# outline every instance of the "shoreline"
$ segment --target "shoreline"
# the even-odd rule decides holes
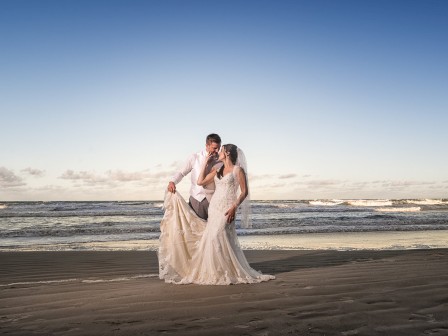
[[[366,250],[348,251],[299,250],[245,251],[248,260],[253,268],[276,276],[276,280],[253,285],[209,286],[167,284],[157,278],[158,264],[156,252],[142,251],[0,252],[0,332],[10,335],[238,335],[430,335],[444,335],[448,333],[448,249],[425,249],[427,250],[377,251]]]
[[[356,232],[310,233],[273,235],[239,235],[238,239],[243,249],[248,250],[333,250],[340,251],[363,250],[403,250],[448,248],[448,230],[423,230],[421,231],[390,231]],[[76,243],[42,244],[9,247],[0,245],[0,252],[27,251],[79,251],[83,250],[92,251],[157,251],[159,239],[134,239],[136,240]]]

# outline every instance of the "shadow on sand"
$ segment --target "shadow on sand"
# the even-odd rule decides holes
[[[352,263],[359,263],[389,258],[411,253],[418,253],[422,250],[392,251],[384,251],[358,250],[356,251],[287,251],[287,258],[281,258],[282,251],[271,251],[268,253],[277,254],[279,258],[274,260],[250,262],[251,267],[266,274],[276,274],[295,271],[301,269],[317,268],[337,266]],[[246,256],[250,258],[252,251],[245,251]],[[295,252],[295,255],[290,255]]]

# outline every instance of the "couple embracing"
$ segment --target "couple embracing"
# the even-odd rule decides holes
[[[250,267],[239,244],[236,232],[235,219],[238,207],[242,207],[241,227],[246,228],[250,227],[249,211],[246,210],[250,205],[248,200],[247,167],[243,152],[236,146],[232,144],[221,145],[221,138],[216,134],[209,134],[206,139],[206,146],[204,150],[191,156],[182,170],[177,173],[169,183],[164,205],[165,213],[160,226],[161,232],[159,250],[159,276],[166,282],[180,284],[223,285],[257,283],[274,279],[273,275],[263,275]],[[176,185],[191,172],[191,184],[189,204],[176,191]]]

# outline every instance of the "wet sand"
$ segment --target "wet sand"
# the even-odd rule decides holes
[[[209,286],[165,284],[157,278],[158,266],[156,252],[131,251],[7,252],[0,253],[0,334],[9,335],[407,335],[448,335],[448,249],[431,249],[425,250],[377,251],[362,250],[354,251],[245,251],[251,266],[263,272],[276,275],[277,280],[254,285]]]

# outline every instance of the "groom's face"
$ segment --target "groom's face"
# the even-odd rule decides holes
[[[206,144],[206,149],[208,153],[214,153],[215,155],[219,152],[220,146],[221,145],[215,142],[211,142]]]

